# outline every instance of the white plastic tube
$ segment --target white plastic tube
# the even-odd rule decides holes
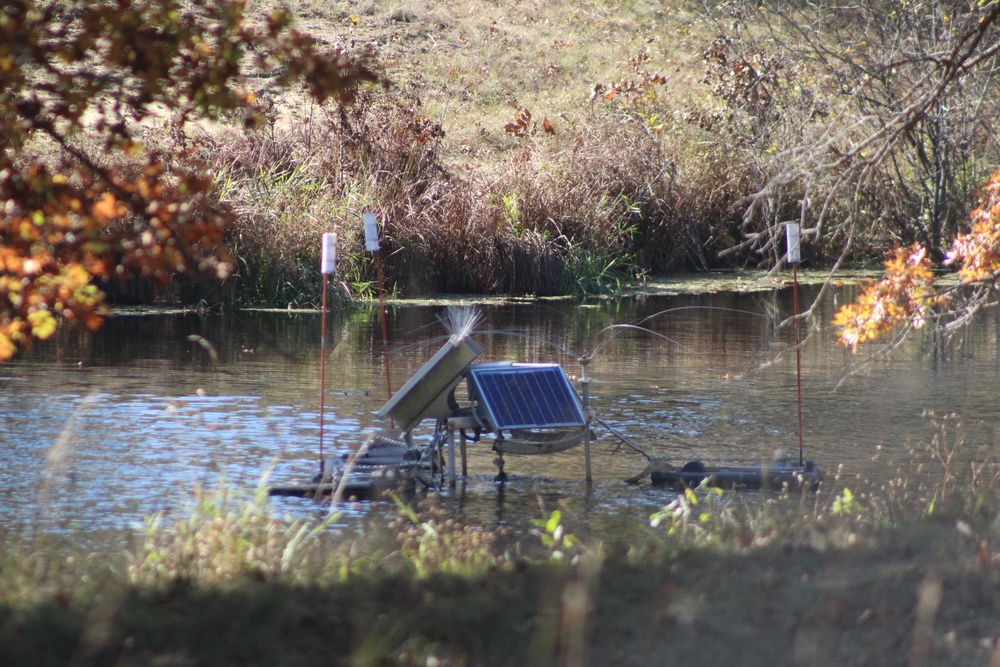
[[[379,251],[380,247],[378,228],[376,214],[372,213],[367,213],[363,215],[363,220],[366,244],[366,250],[369,252],[375,252]]]
[[[791,264],[796,264],[801,261],[800,248],[800,228],[799,224],[787,223],[786,228],[787,254],[786,261]]]
[[[336,268],[337,252],[336,248],[337,242],[337,233],[324,233],[322,239],[322,249],[321,272],[327,275],[335,273]]]

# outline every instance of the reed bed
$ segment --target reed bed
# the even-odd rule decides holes
[[[858,0],[855,8],[769,7],[739,1],[697,6],[686,3],[494,3],[454,0],[417,8],[401,3],[333,3],[323,0],[290,2],[299,26],[335,53],[372,56],[388,86],[367,88],[350,106],[307,103],[300,91],[273,88],[275,72],[248,71],[266,126],[248,134],[240,116],[201,126],[166,116],[135,132],[161,161],[197,158],[216,181],[215,202],[238,213],[228,238],[234,277],[222,286],[187,275],[165,289],[136,277],[106,285],[114,301],[182,300],[277,306],[314,306],[319,302],[318,240],[323,232],[338,231],[341,249],[336,298],[371,298],[376,292],[375,263],[362,242],[360,215],[374,211],[382,222],[386,287],[401,296],[446,293],[549,295],[610,293],[652,274],[732,268],[773,268],[782,260],[776,233],[786,221],[800,221],[810,233],[805,263],[817,266],[878,263],[891,245],[930,241],[940,256],[965,221],[975,188],[997,163],[994,67],[968,68],[969,81],[942,91],[939,104],[911,122],[897,115],[895,100],[932,83],[940,60],[920,50],[924,44],[959,39],[962,31],[943,20],[941,36],[926,37],[935,24],[908,21],[883,0]],[[870,16],[892,25],[916,55],[898,77],[893,73],[896,45],[857,16]],[[879,150],[876,163],[855,150],[870,135],[902,123],[901,141]],[[246,21],[263,23],[275,3],[257,0],[246,3]],[[919,12],[946,17],[951,6],[939,0],[921,0]],[[112,155],[81,137],[81,147],[100,161],[130,159]],[[822,30],[810,30],[828,22],[839,37],[833,45]],[[873,97],[844,93],[877,84]],[[866,44],[833,57],[839,44]]]
[[[339,49],[377,53],[392,87],[368,92],[348,109],[300,109],[287,97],[274,100],[271,141],[306,146],[311,177],[323,188],[306,213],[284,206],[260,241],[239,253],[245,272],[303,274],[315,252],[301,242],[314,236],[316,224],[341,231],[346,251],[341,273],[348,292],[371,296],[374,277],[371,259],[361,250],[358,217],[363,210],[375,211],[384,222],[387,283],[395,293],[586,294],[612,292],[647,275],[735,267],[773,267],[781,260],[770,231],[792,219],[814,228],[806,261],[818,266],[836,262],[879,263],[887,245],[923,239],[939,223],[951,229],[968,208],[967,193],[996,160],[992,143],[969,139],[996,116],[996,105],[984,98],[968,99],[976,113],[950,126],[927,124],[883,164],[799,173],[797,164],[822,164],[862,140],[866,129],[890,120],[890,107],[868,108],[864,99],[843,96],[844,81],[854,75],[830,61],[816,67],[831,45],[806,40],[793,21],[807,21],[808,10],[766,11],[739,1],[697,8],[681,3],[547,5],[513,2],[502,7],[466,0],[417,9],[391,3],[352,13],[315,0],[294,5],[307,29],[317,29]],[[961,173],[938,173],[947,183],[928,171],[927,145],[938,151],[960,150]],[[870,25],[845,8],[837,28],[863,41]],[[893,45],[871,37],[862,65],[877,69]],[[271,173],[266,164],[230,190],[232,202],[247,201],[257,175]],[[892,7],[878,0],[864,0],[862,14],[892,19]],[[900,26],[909,39],[920,40],[919,28]],[[267,212],[244,216],[248,226]],[[928,0],[929,16],[941,8]]]
[[[537,135],[526,138],[492,169],[459,171],[445,162],[431,122],[419,114],[419,101],[391,92],[372,91],[362,96],[355,106],[310,121],[317,125],[231,139],[211,148],[222,201],[238,211],[240,224],[231,232],[238,273],[233,289],[238,301],[285,305],[316,301],[316,240],[323,231],[337,231],[342,249],[338,276],[351,295],[371,297],[375,279],[372,257],[364,252],[359,220],[362,212],[375,211],[382,222],[385,281],[392,292],[409,295],[450,293],[549,295],[611,292],[645,274],[720,267],[711,248],[715,238],[735,238],[739,219],[731,205],[743,183],[729,172],[729,165],[706,163],[707,155],[681,168],[682,152],[634,123],[594,119],[555,138]]]

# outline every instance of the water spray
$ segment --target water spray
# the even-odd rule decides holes
[[[641,448],[631,439],[594,414],[590,407],[590,386],[593,380],[588,371],[589,364],[603,348],[616,338],[616,334],[625,331],[639,331],[665,340],[686,349],[687,347],[678,341],[641,325],[656,317],[681,311],[694,310],[721,310],[756,316],[765,317],[761,313],[740,309],[699,306],[683,306],[658,312],[643,318],[636,323],[621,323],[610,325],[597,332],[596,337],[607,334],[604,338],[585,354],[581,354],[557,342],[544,338],[540,340],[546,345],[562,353],[573,357],[581,366],[580,382],[582,407],[588,423],[584,442],[587,473],[587,482],[591,481],[592,473],[590,462],[590,424],[595,422],[601,425],[624,444],[647,460],[652,461],[653,457]],[[503,330],[480,330],[480,334],[523,337],[527,335]],[[449,319],[456,319],[461,322],[463,318],[457,318],[449,311]],[[445,321],[450,332],[454,327]]]

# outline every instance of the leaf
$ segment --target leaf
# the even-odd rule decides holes
[[[3,361],[11,359],[17,350],[17,349],[10,337],[5,331],[0,331],[0,361]]]
[[[550,534],[554,534],[560,526],[561,518],[561,512],[557,509],[552,512],[546,525],[546,531]]]
[[[34,337],[43,340],[47,339],[52,336],[56,329],[56,320],[48,310],[36,310],[28,314],[27,318],[31,328],[31,332]]]
[[[859,344],[885,336],[896,327],[905,323],[918,328],[938,309],[947,303],[947,299],[937,293],[934,285],[935,279],[926,250],[918,244],[903,248],[897,248],[890,252],[885,264],[885,276],[882,280],[863,284],[854,303],[846,304],[836,312],[833,323],[840,331],[839,342],[856,350]]]
[[[958,272],[963,283],[970,283],[991,281],[995,283],[1000,273],[1000,169],[990,176],[981,188],[979,205],[970,215],[972,224],[970,232],[956,237],[948,254],[945,263],[949,265],[960,264]]]
[[[520,110],[515,116],[514,122],[505,125],[505,131],[519,137],[523,136],[527,133],[532,117],[530,111],[525,107]]]

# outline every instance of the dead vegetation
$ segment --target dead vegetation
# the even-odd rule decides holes
[[[891,243],[952,234],[967,207],[967,193],[996,158],[995,142],[974,140],[996,117],[995,104],[982,87],[992,78],[993,35],[988,32],[970,70],[948,74],[933,105],[893,117],[893,96],[919,95],[938,80],[937,53],[964,45],[975,12],[948,20],[946,3],[922,2],[901,18],[879,0],[825,10],[836,39],[821,35],[809,9],[730,2],[713,9],[636,3],[617,9],[598,3],[539,6],[518,3],[496,6],[465,0],[416,9],[351,3],[336,11],[319,1],[294,3],[301,25],[332,49],[375,55],[394,86],[365,93],[350,107],[304,107],[293,94],[267,100],[270,124],[263,136],[217,139],[209,154],[228,201],[241,209],[236,292],[243,301],[285,302],[280,285],[313,284],[314,238],[332,228],[344,239],[341,278],[352,293],[365,295],[374,279],[370,258],[361,250],[358,218],[363,211],[375,211],[384,223],[388,283],[398,293],[562,294],[611,290],[652,273],[773,265],[780,259],[773,232],[792,219],[804,222],[813,266],[876,260]],[[893,151],[863,152],[865,137],[891,131]],[[891,76],[897,52],[909,54],[906,75]],[[260,196],[279,188],[282,201]],[[940,115],[961,102],[962,114]]]
[[[455,0],[415,8],[402,4],[297,0],[289,4],[298,24],[324,52],[365,58],[392,84],[367,88],[350,104],[309,102],[302,91],[274,86],[284,73],[262,69],[251,75],[261,128],[248,134],[242,117],[225,117],[207,127],[169,116],[147,122],[144,144],[164,158],[198,156],[215,179],[218,203],[239,213],[229,236],[234,276],[223,288],[188,277],[180,289],[160,296],[251,304],[304,305],[317,302],[317,239],[323,231],[337,231],[341,239],[339,282],[354,296],[370,296],[375,277],[372,259],[361,246],[360,214],[373,210],[382,220],[387,287],[397,293],[557,294],[607,292],[657,273],[774,266],[781,261],[780,232],[786,222],[803,223],[807,263],[813,267],[878,262],[890,246],[920,240],[939,250],[963,226],[974,189],[997,162],[995,76],[997,9],[986,6],[959,11],[946,1],[923,0],[898,13],[886,0],[862,0],[842,6],[725,2],[713,7],[683,3],[507,3]],[[274,3],[258,0],[247,3],[247,23],[265,25]],[[123,293],[153,294],[125,284]]]

